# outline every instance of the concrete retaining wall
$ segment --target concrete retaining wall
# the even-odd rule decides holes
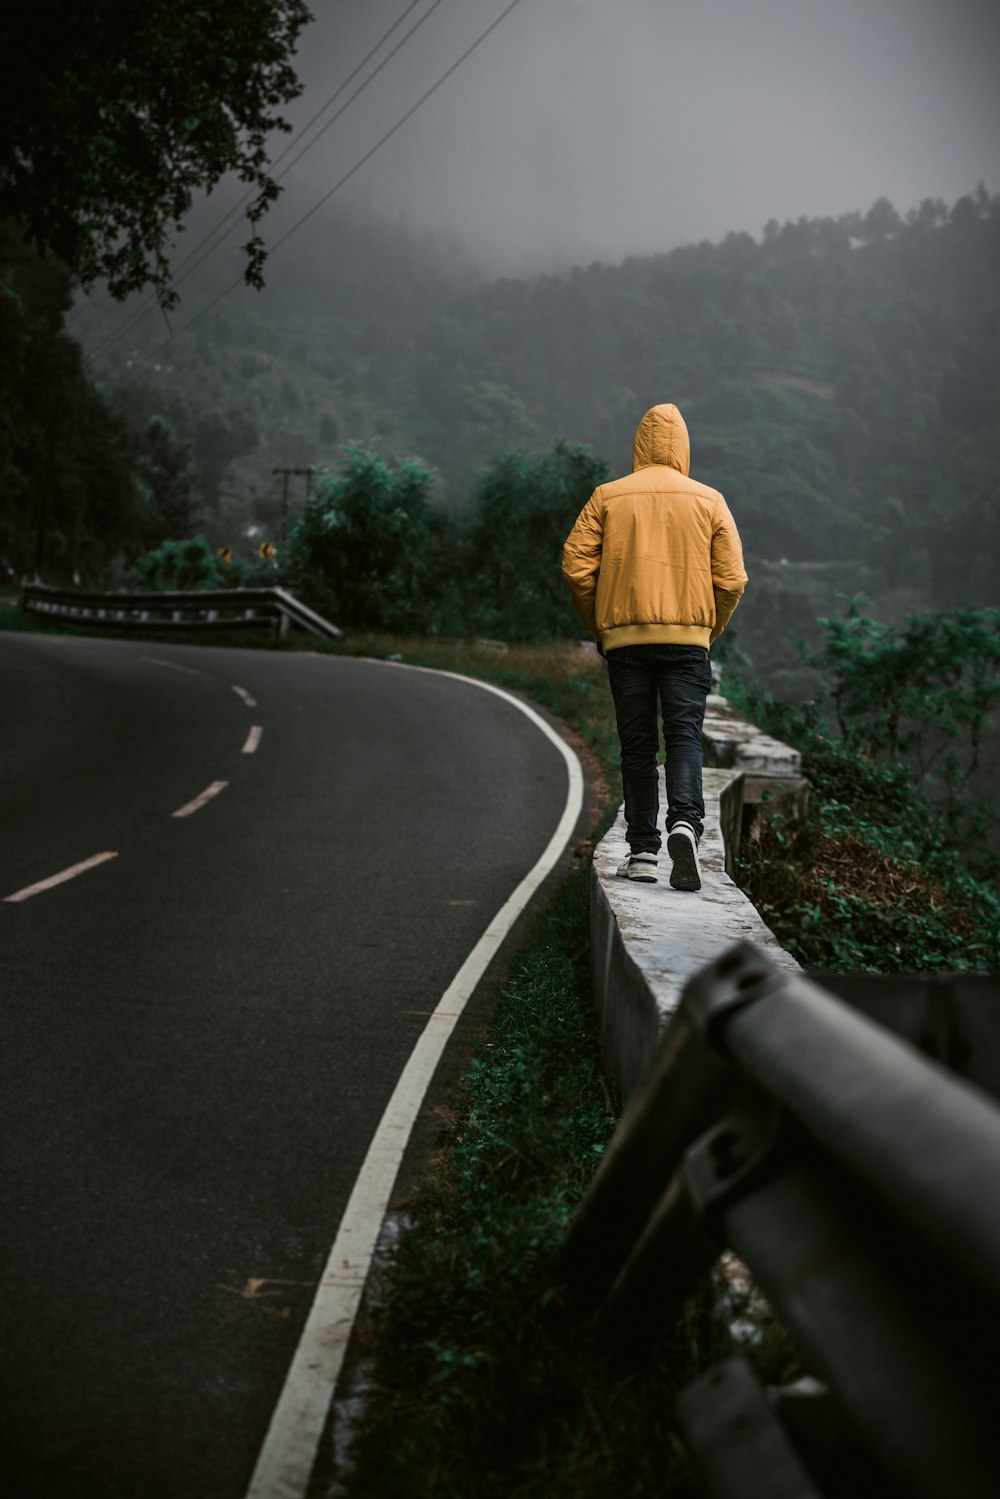
[[[797,752],[770,739],[740,719],[721,698],[712,698],[709,705],[716,710],[712,727],[715,740],[721,741],[723,716],[728,738],[740,747],[739,758],[751,763],[704,771],[705,829],[699,851],[703,884],[700,893],[677,891],[669,886],[669,861],[663,852],[657,884],[642,884],[617,876],[617,868],[627,853],[623,810],[594,853],[590,925],[595,998],[600,1015],[602,1064],[607,1075],[617,1078],[626,1098],[645,1072],[663,1026],[678,1005],[685,981],[727,946],[742,938],[757,943],[781,966],[798,972],[800,966],[782,947],[731,877],[738,849],[748,777],[758,770],[756,748],[766,749],[768,780],[796,786],[800,811],[806,798]],[[667,806],[661,768],[660,808]],[[710,746],[717,754],[722,743]]]

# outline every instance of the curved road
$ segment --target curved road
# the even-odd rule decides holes
[[[0,1265],[0,1423],[7,1492],[72,1499],[242,1499],[355,1177],[396,1080],[432,1010],[489,921],[545,849],[566,804],[566,767],[558,751],[510,701],[453,679],[353,659],[0,633],[0,994],[2,1000],[0,1212],[6,1229]],[[102,853],[115,855],[56,885],[45,881]]]

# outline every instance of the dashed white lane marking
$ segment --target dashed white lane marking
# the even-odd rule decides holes
[[[254,725],[250,729],[241,753],[248,754],[254,753],[259,745],[262,734],[262,726],[258,725]]]
[[[228,781],[215,781],[195,798],[171,814],[174,818],[186,817],[197,811],[218,794],[228,785]]]
[[[578,757],[533,708],[496,686],[457,674],[439,672],[504,698],[529,718],[560,752],[568,772],[567,800],[557,827],[539,860],[491,921],[432,1013],[404,1069],[374,1135],[349,1200],[247,1491],[247,1499],[304,1499],[372,1257],[402,1157],[430,1080],[456,1023],[487,966],[535,892],[560,859],[570,839],[583,803],[583,775]],[[424,671],[431,669],[400,665],[398,669]]]
[[[76,877],[84,872],[118,856],[116,852],[109,851],[100,853],[61,872],[29,886],[4,898],[4,902],[19,902]]]
[[[257,707],[256,701],[247,690],[240,686],[233,685],[232,690],[240,697],[247,707]]]
[[[196,669],[163,659],[146,657],[140,658],[145,662],[188,674],[197,675],[202,675],[200,670]]]

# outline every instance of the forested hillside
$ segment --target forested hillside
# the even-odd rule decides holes
[[[629,465],[632,429],[647,406],[665,398],[679,403],[691,426],[695,474],[726,492],[755,565],[739,628],[767,669],[794,666],[794,640],[839,593],[864,591],[888,619],[913,609],[1000,603],[1000,517],[1000,199],[981,188],[950,207],[930,199],[901,218],[884,199],[863,214],[767,225],[759,242],[744,234],[609,266],[596,264],[528,281],[477,282],[462,258],[386,224],[337,213],[294,242],[269,270],[265,294],[238,292],[169,343],[161,320],[147,320],[111,339],[124,314],[116,304],[80,304],[71,323],[93,354],[90,367],[121,435],[91,467],[78,433],[96,442],[94,420],[76,418],[78,456],[66,470],[67,423],[54,443],[15,378],[6,383],[3,560],[19,573],[32,567],[40,492],[60,524],[45,553],[49,572],[92,576],[113,557],[198,528],[216,545],[235,544],[252,521],[277,540],[280,524],[273,467],[337,466],[345,440],[374,445],[389,457],[416,455],[432,469],[431,507],[469,514],[476,476],[501,453],[549,453],[558,439],[585,446],[615,472]],[[72,363],[54,302],[40,337],[58,340],[67,368],[53,377],[99,395]],[[216,290],[210,259],[186,286],[177,328]],[[11,296],[21,297],[8,258],[5,370],[13,368]],[[113,501],[119,459],[138,481],[137,491]],[[304,484],[292,487],[293,515],[302,508]]]

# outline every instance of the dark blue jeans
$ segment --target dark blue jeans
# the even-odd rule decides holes
[[[700,840],[703,831],[702,750],[701,734],[711,673],[707,649],[699,646],[653,644],[621,647],[607,652],[607,662],[621,748],[621,764],[628,842],[632,852],[658,852],[661,845],[657,767],[659,744],[658,707],[663,721],[667,801],[666,830],[678,822],[689,822]]]

